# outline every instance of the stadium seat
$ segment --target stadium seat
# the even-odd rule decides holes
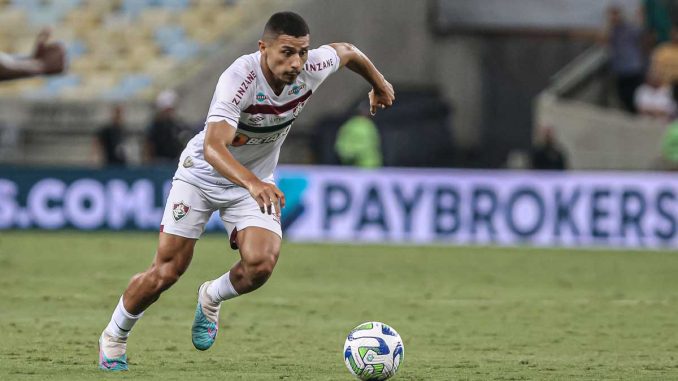
[[[80,57],[87,52],[87,48],[83,42],[79,40],[75,39],[67,42],[65,46],[67,53],[67,57],[70,59],[74,59]]]
[[[174,25],[169,25],[163,26],[157,28],[154,33],[156,42],[163,50],[167,52],[171,46],[184,40],[186,35],[183,27]]]
[[[199,53],[200,47],[194,42],[188,40],[184,40],[173,44],[168,47],[167,53],[170,57],[175,59],[179,62],[185,61],[194,57]]]
[[[51,0],[52,5],[57,8],[62,10],[69,11],[81,5],[82,1],[80,0]]]
[[[10,81],[3,83],[0,87],[0,96],[16,94],[19,91],[25,91],[34,90],[40,88],[44,86],[45,79],[40,77],[35,77],[33,78],[25,79],[21,81]]]
[[[174,11],[181,11],[186,10],[189,6],[191,1],[187,0],[157,0],[158,5],[159,5],[167,9]]]
[[[28,22],[25,9],[20,8],[11,6],[3,8],[0,12],[0,34],[7,36],[11,35],[14,36],[19,32],[25,29]]]
[[[12,0],[11,3],[12,6],[26,10],[32,10],[37,8],[41,6],[41,1],[39,0]]]
[[[50,98],[58,95],[66,88],[77,86],[81,79],[78,75],[72,74],[68,74],[49,78],[42,87],[37,88],[33,90],[29,90],[24,93],[25,96],[30,99],[35,99]]]
[[[151,6],[151,0],[124,0],[122,4],[122,12],[127,15],[134,19],[145,9]]]
[[[150,86],[153,82],[152,77],[146,74],[128,74],[120,81],[118,85],[112,88],[103,94],[104,99],[117,100],[123,100],[133,96],[142,90]]]

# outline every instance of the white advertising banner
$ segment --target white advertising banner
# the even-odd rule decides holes
[[[384,169],[373,171],[327,167],[282,167],[278,174],[280,186],[287,195],[288,205],[284,212],[285,234],[288,239],[295,241],[385,242],[518,245],[527,244],[542,246],[582,246],[675,248],[677,244],[678,201],[676,193],[678,177],[669,173],[577,172],[488,171],[413,169]]]

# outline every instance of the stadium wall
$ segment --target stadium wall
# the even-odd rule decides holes
[[[659,173],[472,171],[465,170],[389,169],[370,171],[341,167],[282,166],[277,173],[278,184],[288,198],[281,222],[287,239],[302,242],[363,242],[386,243],[561,246],[570,247],[675,248],[678,244],[678,182],[675,176]],[[66,169],[62,170],[16,169],[1,168],[0,173],[0,229],[5,229],[157,230],[163,213],[163,204],[170,187],[173,168],[99,171]],[[207,231],[224,231],[216,213],[207,225]]]
[[[570,168],[578,170],[596,169],[601,170],[649,170],[658,169],[664,166],[661,154],[661,143],[667,128],[666,123],[649,117],[631,115],[621,110],[605,108],[577,100],[559,98],[549,93],[544,93],[538,98],[535,110],[535,117],[539,125],[552,126],[558,139],[568,154]],[[535,133],[534,140],[538,140],[539,136]]]

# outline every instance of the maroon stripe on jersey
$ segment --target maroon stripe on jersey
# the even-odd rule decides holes
[[[280,106],[266,105],[252,105],[244,110],[245,113],[254,114],[273,114],[278,115],[290,110],[297,106],[300,103],[306,100],[311,96],[312,92],[310,89],[309,91],[300,97]]]

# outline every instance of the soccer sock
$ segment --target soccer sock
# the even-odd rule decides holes
[[[217,303],[239,296],[238,292],[234,288],[230,280],[230,271],[223,275],[212,282],[207,289],[207,293],[214,302]]]
[[[112,315],[112,317],[108,325],[105,330],[110,335],[122,338],[127,338],[133,326],[142,316],[143,312],[137,315],[133,315],[126,311],[123,304],[123,299],[121,295],[119,302]]]

